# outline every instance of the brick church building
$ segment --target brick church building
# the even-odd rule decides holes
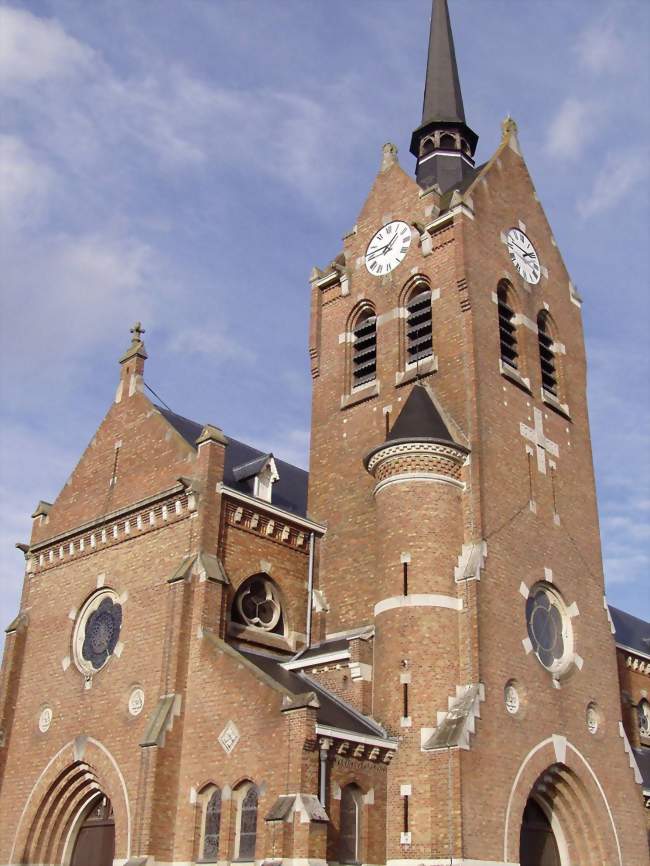
[[[0,686],[0,864],[187,866],[201,862],[304,866],[331,864],[585,866],[643,866],[649,862],[644,798],[650,797],[650,625],[606,604],[587,408],[581,300],[570,280],[523,158],[513,119],[505,119],[501,144],[485,164],[474,164],[477,136],[465,119],[446,0],[434,0],[422,121],[412,136],[415,178],[400,166],[394,145],[384,145],[380,170],[351,231],[328,267],[312,271],[309,349],[313,387],[310,473],[233,439],[216,426],[188,420],[151,401],[143,386],[147,355],[139,323],[123,356],[114,402],[55,502],[35,507],[20,609],[7,631]]]

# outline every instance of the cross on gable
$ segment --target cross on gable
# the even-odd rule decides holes
[[[142,336],[146,331],[138,320],[130,330],[132,337],[132,343],[137,343],[142,341]]]
[[[536,446],[537,463],[538,471],[543,474],[546,474],[546,453],[555,457],[559,456],[559,446],[545,436],[543,428],[543,417],[542,412],[536,408],[534,410],[534,429],[520,422],[520,432],[522,436],[531,442]]]

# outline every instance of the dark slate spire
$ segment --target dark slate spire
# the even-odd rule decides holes
[[[386,442],[391,442],[397,440],[410,440],[433,439],[455,444],[450,432],[443,419],[424,386],[416,384],[411,391],[401,411],[386,438]]]
[[[412,133],[411,152],[417,157],[416,180],[423,189],[437,184],[442,192],[459,187],[467,176],[472,173],[474,164],[473,158],[479,137],[466,124],[462,97],[449,15],[447,0],[433,0],[423,109],[422,124]]]

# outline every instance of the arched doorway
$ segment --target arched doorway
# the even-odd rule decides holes
[[[84,818],[77,835],[69,866],[112,866],[115,850],[115,825],[111,803],[104,795],[92,803],[89,810]]]
[[[527,801],[523,815],[520,838],[520,866],[562,866],[557,842],[549,820],[544,811],[536,800],[531,797]]]
[[[340,819],[338,858],[340,864],[357,864],[361,862],[360,849],[360,833],[362,793],[358,786],[353,783],[344,787],[341,792]]]

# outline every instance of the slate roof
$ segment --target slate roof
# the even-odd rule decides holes
[[[452,121],[465,122],[465,116],[447,0],[433,0],[422,118],[422,125],[437,121]]]
[[[399,415],[386,437],[386,441],[409,440],[424,438],[430,438],[454,443],[453,438],[447,426],[424,386],[416,384],[411,391]]]
[[[609,605],[610,614],[615,628],[615,637],[616,643],[650,656],[650,623]]]
[[[273,505],[299,516],[306,516],[307,504],[308,472],[291,464],[276,458],[275,462],[280,478],[273,486],[272,499]],[[226,447],[224,473],[224,485],[252,496],[253,491],[252,478],[236,479],[234,470],[242,465],[268,457],[265,453],[228,436],[228,443]],[[203,429],[203,425],[156,405],[157,410],[191,447],[196,448],[196,441]]]
[[[358,735],[389,739],[386,731],[377,723],[360,713],[351,706],[332,694],[318,683],[304,673],[285,670],[282,666],[283,659],[249,649],[238,648],[239,653],[290,692],[296,695],[312,691],[316,693],[320,705],[317,711],[318,724],[343,730],[350,733],[352,737]]]
[[[650,791],[650,748],[634,748],[633,750],[642,778],[642,783],[643,791],[646,792]]]

